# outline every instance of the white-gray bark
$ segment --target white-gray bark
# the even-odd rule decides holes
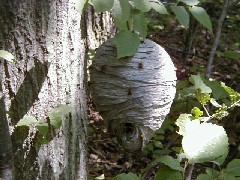
[[[175,68],[168,54],[163,48],[152,41],[146,40],[141,44],[135,56],[131,58],[125,58],[117,59],[116,47],[113,40],[110,39],[99,48],[95,56],[90,72],[91,77],[90,84],[93,101],[103,117],[107,122],[109,130],[117,135],[118,139],[125,149],[132,151],[141,149],[149,140],[157,129],[160,128],[162,123],[169,112],[175,93],[176,77]]]
[[[15,157],[16,179],[87,179],[86,154],[86,122],[87,118],[86,95],[86,60],[88,47],[96,47],[101,38],[106,39],[105,26],[111,31],[111,21],[108,15],[95,15],[90,7],[87,12],[81,15],[75,8],[75,0],[1,0],[0,5],[0,44],[2,48],[9,51],[15,56],[17,60],[16,64],[7,63],[1,64],[0,68],[3,78],[3,89],[5,96],[6,107],[9,112],[10,122],[14,125],[26,114],[33,116],[39,119],[46,119],[47,115],[51,108],[61,104],[69,104],[74,108],[75,112],[69,117],[63,118],[63,126],[58,130],[51,129],[50,134],[52,139],[49,144],[40,146],[40,151],[35,145],[31,147],[36,141],[25,141],[25,146],[21,145],[28,134],[25,127],[16,127],[12,135]],[[97,30],[94,29],[96,24],[99,24]],[[102,30],[99,36],[98,30]]]

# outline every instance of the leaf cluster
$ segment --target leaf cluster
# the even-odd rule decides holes
[[[120,58],[135,55],[141,42],[146,38],[147,34],[147,26],[148,22],[147,20],[146,13],[153,9],[160,14],[164,14],[165,15],[170,14],[164,4],[157,0],[95,0],[84,0],[76,3],[77,10],[81,12],[87,3],[91,4],[94,8],[96,12],[102,12],[107,11],[111,12],[112,16],[114,20],[115,24],[119,31],[115,37],[115,41],[117,49],[117,57]],[[191,1],[189,0],[180,0],[176,3],[170,5],[170,8],[174,13],[179,22],[185,27],[188,28],[190,19],[188,14],[192,14],[195,19],[212,32],[212,25],[209,17],[206,11],[201,7],[199,7],[200,1],[196,0]]]
[[[40,135],[39,139],[38,139],[41,144],[46,144],[48,143],[47,136],[50,126],[55,127],[53,128],[58,129],[61,127],[62,123],[63,116],[66,116],[73,112],[73,108],[68,105],[58,105],[57,107],[50,109],[52,110],[48,113],[49,121],[49,122],[45,120],[37,120],[35,117],[31,116],[25,116],[15,125],[18,126],[32,126],[32,125],[36,127]]]
[[[174,150],[167,149],[161,142],[164,138],[166,131],[170,129],[174,131],[174,127],[171,121],[164,121],[167,122],[156,134],[153,140],[147,145],[146,150],[154,152],[154,159],[142,172],[142,174],[156,164],[160,164],[159,169],[155,176],[155,180],[167,179],[184,179],[185,170],[182,166],[182,161],[185,161],[185,165],[190,164],[209,162],[215,163],[219,170],[208,168],[206,168],[206,173],[198,175],[197,180],[201,180],[236,179],[240,179],[239,171],[240,159],[235,159],[228,163],[226,167],[222,167],[223,164],[228,154],[228,138],[226,132],[223,127],[209,122],[214,118],[219,120],[226,116],[233,107],[240,106],[240,94],[224,84],[224,83],[218,81],[208,80],[200,75],[191,75],[188,81],[181,81],[178,85],[178,94],[176,98],[179,104],[189,99],[196,102],[190,105],[193,106],[187,115],[186,112],[181,112],[179,117],[176,122],[176,124],[179,128],[177,133],[182,136],[182,149],[178,153],[178,158],[176,159],[168,155]],[[127,174],[122,174],[116,177],[128,177],[134,179],[142,179],[142,177],[138,177],[132,173]]]

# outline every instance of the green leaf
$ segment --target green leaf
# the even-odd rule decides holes
[[[214,169],[210,168],[206,168],[206,173],[212,177],[217,177],[222,174],[221,173],[221,172],[218,171]]]
[[[112,179],[115,180],[140,180],[140,178],[136,175],[133,173],[131,172],[127,174],[123,173],[119,175],[118,175]]]
[[[240,53],[234,52],[236,51],[230,51],[228,50],[224,52],[224,57],[235,60],[240,60]]]
[[[190,6],[193,6],[199,4],[199,1],[197,0],[180,0],[180,1],[185,3],[186,4]]]
[[[214,164],[218,164],[216,165],[221,166],[225,161],[228,155],[228,151],[226,151],[226,153],[222,155],[221,156],[216,158],[210,161],[213,162]]]
[[[93,179],[101,180],[104,180],[105,179],[105,175],[103,174],[99,176]]]
[[[154,146],[158,148],[163,148],[163,144],[159,141],[154,141]]]
[[[176,124],[179,128],[179,131],[177,133],[183,136],[186,134],[186,130],[185,127],[186,129],[186,124],[192,120],[189,118],[193,116],[190,114],[180,114],[179,118],[176,120]]]
[[[196,180],[214,180],[211,178],[213,177],[207,174],[201,174],[197,176]]]
[[[191,113],[192,113],[194,117],[198,118],[202,116],[203,115],[203,111],[201,111],[198,107],[194,107],[191,111]]]
[[[20,120],[19,121],[16,125],[17,126],[29,126],[37,123],[38,122],[36,118],[32,116],[25,116]]]
[[[72,113],[72,108],[70,106],[66,105],[58,105],[58,106],[52,109],[48,114],[50,120],[50,124],[56,128],[60,128],[62,124],[62,120],[63,116],[68,115],[71,111]]]
[[[144,38],[147,36],[147,23],[145,15],[146,14],[140,13],[136,14],[134,14],[132,15],[133,21],[133,30],[140,36]]]
[[[129,21],[130,17],[131,10],[131,6],[128,0],[114,0],[114,3],[112,11],[113,18],[116,25],[119,29],[120,30],[128,30],[127,21]]]
[[[208,105],[206,104],[210,101],[211,97],[210,99],[210,94],[204,93],[206,94],[201,93],[199,89],[198,88],[196,95],[197,100],[203,105]]]
[[[49,143],[48,139],[47,139],[43,136],[38,138],[38,142],[41,144],[48,144]]]
[[[162,168],[161,166],[157,173],[155,179],[156,180],[181,180],[183,179],[182,174],[178,171],[172,169],[167,166],[163,166]]]
[[[201,124],[199,120],[195,120],[191,121],[188,121],[185,126],[185,130],[186,132],[183,137],[182,142],[182,146],[185,154],[190,163],[199,163],[208,162],[213,160],[221,156],[226,154],[228,151],[228,138],[226,133],[223,127],[214,124],[208,123],[202,123]]]
[[[194,84],[194,87],[196,90],[199,89],[201,90],[201,93],[210,93],[212,92],[211,88],[210,88],[204,84],[203,80],[201,79],[200,75],[192,75],[189,77],[189,81],[193,84]]]
[[[173,157],[166,155],[158,158],[153,162],[160,162],[170,167],[171,169],[176,170],[182,172],[184,171],[183,167],[181,167],[180,162],[176,159],[173,158]]]
[[[240,94],[234,90],[230,87],[226,86],[222,81],[221,84],[221,85],[224,89],[229,95],[231,102],[232,103],[234,103],[239,100],[240,96]]]
[[[235,159],[230,162],[228,164],[225,170],[225,172],[228,172],[226,173],[231,174],[235,176],[240,176],[240,159]]]
[[[233,174],[225,173],[223,174],[223,178],[219,179],[222,180],[222,179],[225,180],[237,180],[235,176]]]
[[[49,127],[48,128],[48,123],[43,121],[38,121],[36,124],[36,126],[40,134],[45,137],[47,134]]]
[[[115,41],[117,49],[117,57],[119,58],[127,56],[131,56],[135,55],[138,49],[140,44],[140,40],[138,35],[128,30],[129,31],[121,31],[115,35]]]
[[[77,0],[75,5],[76,9],[79,13],[82,13],[83,10],[85,5],[88,1],[89,0]]]
[[[163,5],[160,1],[156,0],[152,0],[150,1],[149,1],[151,8],[152,8],[157,12],[161,14],[169,14],[167,10],[164,5],[164,3]]]
[[[149,0],[133,0],[133,4],[136,9],[138,9],[143,12],[148,12],[151,8],[151,6]]]
[[[201,7],[195,6],[191,6],[193,7],[189,7],[189,10],[193,16],[194,16],[196,20],[200,22],[201,24],[212,32],[212,24],[208,15],[206,11]]]
[[[221,108],[222,107],[215,99],[211,98],[210,101],[211,104],[216,107]]]
[[[186,28],[190,27],[189,26],[189,21],[190,21],[188,12],[187,12],[183,6],[178,6],[172,5],[171,8],[180,24],[181,24]]]
[[[7,51],[4,50],[0,50],[0,58],[2,58],[10,62],[14,62],[15,59],[13,55]]]
[[[98,12],[110,11],[112,9],[114,2],[114,0],[91,0],[90,2],[94,7],[95,11]]]
[[[204,80],[204,84],[205,84],[212,89],[212,95],[215,100],[217,100],[224,99],[229,97],[228,94],[222,86],[220,82],[218,81],[214,81]]]

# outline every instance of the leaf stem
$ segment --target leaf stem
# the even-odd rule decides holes
[[[229,109],[233,107],[238,103],[240,103],[240,99],[234,103],[229,107],[227,108]]]
[[[209,113],[207,109],[204,105],[202,105],[204,110],[209,118],[213,117],[209,114]]]

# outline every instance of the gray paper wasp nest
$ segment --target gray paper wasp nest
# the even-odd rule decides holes
[[[117,51],[115,45],[114,40],[110,39],[103,44],[97,51],[91,68],[90,69],[90,85],[93,101],[97,108],[107,124],[109,131],[115,134],[122,145],[125,149],[132,152],[141,149],[153,136],[155,131],[160,128],[166,116],[169,112],[175,93],[176,77],[175,68],[168,54],[162,47],[150,40],[146,39],[140,46],[134,57],[117,59]]]

